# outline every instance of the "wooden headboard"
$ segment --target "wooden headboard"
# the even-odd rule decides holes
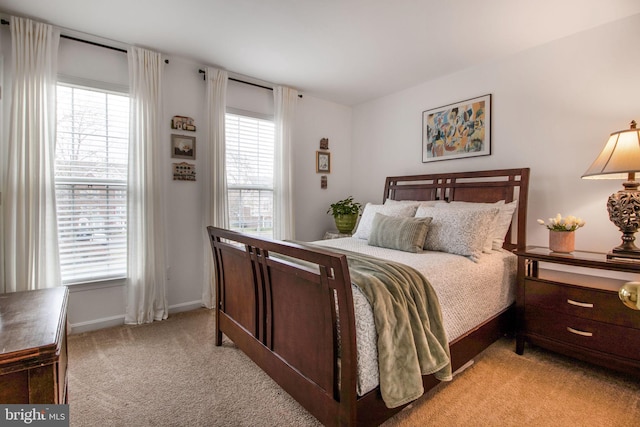
[[[425,201],[432,200],[482,202],[488,203],[503,200],[507,203],[517,200],[517,208],[514,219],[505,239],[504,249],[523,249],[526,245],[527,202],[530,168],[524,168],[520,169],[508,169],[453,173],[446,173],[406,176],[390,177],[386,178],[383,201],[387,199],[398,200],[412,200]]]

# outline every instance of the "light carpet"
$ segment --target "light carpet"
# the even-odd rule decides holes
[[[138,326],[123,326],[69,336],[69,393],[71,426],[317,426],[318,422],[228,340],[220,347],[215,347],[213,334],[214,316],[212,310],[201,309],[174,315],[164,321]],[[482,353],[471,367],[455,377],[451,383],[443,383],[387,422],[383,426],[637,426],[640,419],[640,381],[534,347],[527,347],[523,356],[515,355],[513,339],[503,338]]]

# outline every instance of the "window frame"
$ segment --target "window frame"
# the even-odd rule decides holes
[[[229,227],[230,229],[262,237],[273,238],[273,219],[276,187],[275,182],[275,123],[273,115],[259,113],[251,111],[230,107],[226,107],[225,114],[225,124],[228,114],[269,122],[273,125],[274,137],[273,143],[274,155],[272,174],[272,180],[270,186],[258,185],[230,185],[228,177],[228,153],[225,162],[225,174],[227,185],[227,200],[228,202],[227,213],[229,217]],[[271,228],[269,233],[252,233],[248,232],[242,228],[232,227],[231,210],[231,204],[229,200],[229,191],[238,191],[242,192],[243,190],[250,191],[263,191],[270,192],[271,196]],[[225,128],[225,152],[227,152],[227,133]]]
[[[130,95],[128,86],[82,78],[58,74],[56,85],[56,93],[59,86],[63,86],[125,97],[130,101]],[[128,224],[126,224],[125,239],[125,267],[124,274],[111,276],[107,275],[71,281],[63,281],[63,285],[71,287],[78,290],[87,289],[94,289],[125,285],[128,278]],[[57,187],[59,182],[82,184],[81,181],[90,182],[94,182],[98,185],[102,184],[113,185],[114,181],[108,181],[104,179],[98,179],[85,181],[84,179],[71,179],[64,177],[60,178],[56,176],[57,170],[57,151],[54,155],[54,184],[56,188],[56,215],[60,214],[57,207],[58,203]],[[123,181],[116,182],[115,184],[124,187],[125,201],[125,217],[128,221],[128,180],[129,166],[127,163],[126,174],[127,178]],[[128,158],[130,128],[128,126],[127,133],[127,160]],[[58,98],[56,95],[56,112],[58,109]],[[57,129],[56,131],[56,151],[57,149]],[[129,123],[130,121],[130,110],[129,112]],[[56,123],[59,121],[56,116]]]

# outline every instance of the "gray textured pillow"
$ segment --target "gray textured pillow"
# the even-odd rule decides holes
[[[497,208],[483,210],[457,209],[448,210],[435,207],[420,207],[416,213],[416,217],[432,217],[428,235],[425,240],[424,249],[428,250],[445,252],[469,257],[472,261],[477,262],[482,254],[482,249],[499,209]]]
[[[400,218],[387,216],[376,212],[373,220],[371,232],[368,241],[368,245],[415,253],[422,252],[425,240],[428,233],[431,218],[422,218],[408,217]]]
[[[511,225],[514,213],[517,207],[517,200],[505,204],[504,200],[493,203],[475,203],[455,201],[442,205],[438,205],[438,208],[454,207],[458,206],[485,207],[498,207],[499,211],[491,228],[491,232],[488,236],[488,240],[483,248],[483,252],[489,253],[496,250],[501,250],[504,243],[505,237],[508,230]]]
[[[504,199],[495,203],[479,203],[475,202],[453,201],[449,203],[437,205],[437,208],[442,209],[472,209],[476,210],[491,209],[497,208],[501,210],[501,206],[504,206]],[[500,213],[499,211],[495,216],[489,228],[491,231],[487,235],[486,240],[483,246],[482,251],[485,253],[494,253],[493,249],[494,231],[496,226],[496,222]]]

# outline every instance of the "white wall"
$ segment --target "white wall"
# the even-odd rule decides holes
[[[203,261],[202,249],[204,236],[201,198],[204,182],[197,177],[202,176],[201,166],[203,157],[198,155],[198,147],[205,144],[206,127],[204,122],[206,85],[202,74],[198,73],[199,65],[183,58],[168,57],[170,63],[164,66],[163,86],[164,120],[166,124],[164,135],[165,157],[166,213],[168,268],[167,294],[170,307],[174,311],[199,307],[202,295]],[[172,164],[182,162],[187,160],[171,158],[170,147],[171,134],[180,134],[196,137],[196,160],[186,162],[195,164],[196,182],[172,180]],[[170,126],[171,118],[176,115],[188,116],[195,120],[196,132],[172,130]]]
[[[381,202],[385,176],[397,175],[525,167],[531,167],[531,182],[529,196],[528,244],[547,245],[547,231],[535,222],[537,218],[547,219],[559,212],[583,217],[588,224],[576,234],[576,248],[606,252],[619,243],[621,234],[609,220],[606,208],[607,196],[622,188],[621,181],[610,180],[594,181],[580,178],[599,153],[611,132],[627,128],[631,120],[640,118],[639,56],[635,54],[640,38],[640,14],[626,19],[541,46],[501,60],[488,63],[354,107],[353,114],[353,193],[361,201]],[[425,163],[421,163],[421,129],[422,111],[489,93],[492,94],[492,152],[490,156]]]
[[[297,240],[308,241],[320,239],[327,230],[335,229],[334,218],[326,213],[331,203],[351,195],[352,170],[353,164],[351,154],[351,108],[343,106],[305,95],[298,103],[294,140],[294,173],[295,227]],[[320,189],[320,174],[316,173],[316,153],[319,149],[320,138],[329,138],[329,151],[331,155],[331,172],[327,176],[327,189]]]

